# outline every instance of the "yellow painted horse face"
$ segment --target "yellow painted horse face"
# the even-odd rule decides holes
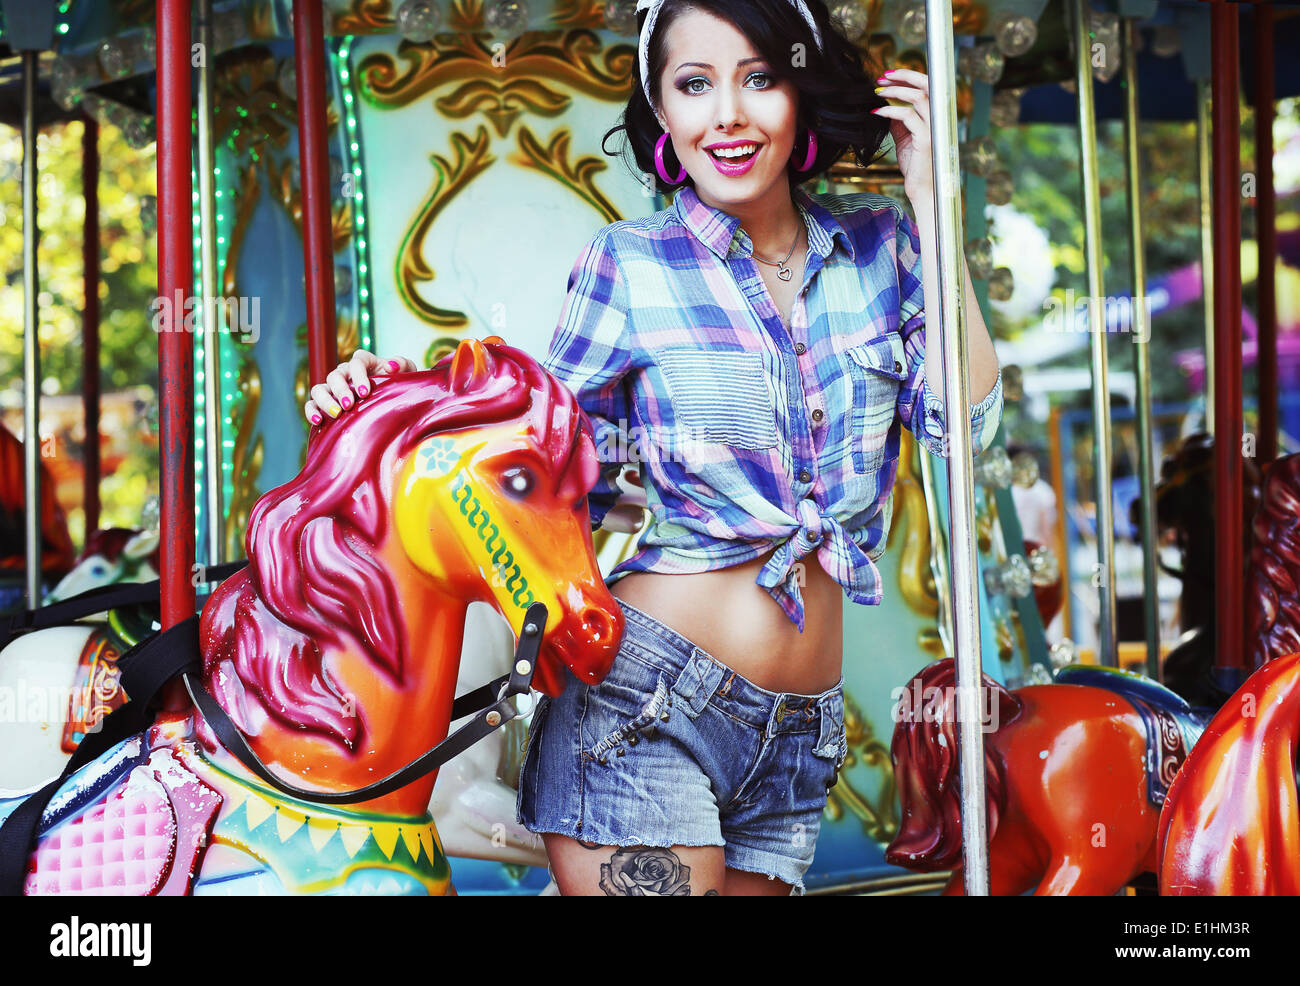
[[[595,559],[585,498],[560,497],[559,484],[526,424],[516,421],[504,425],[433,435],[416,447],[399,469],[394,510],[396,529],[409,559],[448,593],[493,603],[519,634],[525,609],[538,600],[548,607],[548,627],[535,687],[557,695],[564,685],[557,663],[566,664],[583,680],[600,680],[607,667],[593,668],[578,655],[595,643],[620,638],[622,626],[613,626],[607,613],[612,607]]]

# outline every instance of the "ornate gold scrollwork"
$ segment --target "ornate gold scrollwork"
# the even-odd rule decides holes
[[[829,792],[825,812],[833,820],[839,820],[848,812],[860,818],[865,836],[883,844],[891,841],[898,831],[893,765],[888,746],[875,736],[871,724],[846,690],[844,694],[844,714],[848,752],[836,784]],[[848,768],[859,761],[865,766],[879,770],[883,776],[880,791],[874,800],[867,798],[848,781]]]

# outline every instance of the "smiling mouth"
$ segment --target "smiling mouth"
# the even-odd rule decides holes
[[[717,160],[736,164],[743,163],[751,159],[759,151],[759,144],[748,144],[737,147],[712,149],[707,152]]]

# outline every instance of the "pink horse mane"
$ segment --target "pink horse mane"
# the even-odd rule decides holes
[[[596,481],[597,469],[590,422],[571,393],[526,353],[508,345],[467,340],[430,370],[373,377],[371,394],[339,418],[312,429],[304,468],[293,480],[263,495],[252,508],[245,543],[249,566],[220,585],[203,610],[200,635],[206,682],[242,729],[250,728],[234,689],[223,687],[223,680],[235,675],[242,684],[244,700],[256,701],[270,717],[283,724],[323,734],[353,749],[362,734],[359,720],[321,664],[329,649],[354,646],[399,683],[408,658],[398,592],[390,575],[370,554],[388,534],[392,515],[384,483],[399,459],[432,434],[525,418],[557,481],[557,494],[579,501]]]
[[[1252,549],[1248,599],[1251,606],[1251,667],[1257,669],[1270,660],[1300,651],[1300,453],[1277,459],[1268,469],[1261,504],[1253,522],[1254,544]]]

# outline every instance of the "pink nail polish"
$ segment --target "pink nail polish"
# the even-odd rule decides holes
[[[341,399],[341,404],[344,409],[348,409],[351,405],[351,400],[346,397]]]
[[[311,423],[314,425],[319,425],[322,420],[321,416],[318,414],[314,414],[311,418]]]
[[[368,394],[368,388],[363,385],[357,387],[358,394],[362,397],[366,397]]]
[[[396,360],[388,360],[388,365],[391,371],[395,371],[399,369],[400,365]]]

